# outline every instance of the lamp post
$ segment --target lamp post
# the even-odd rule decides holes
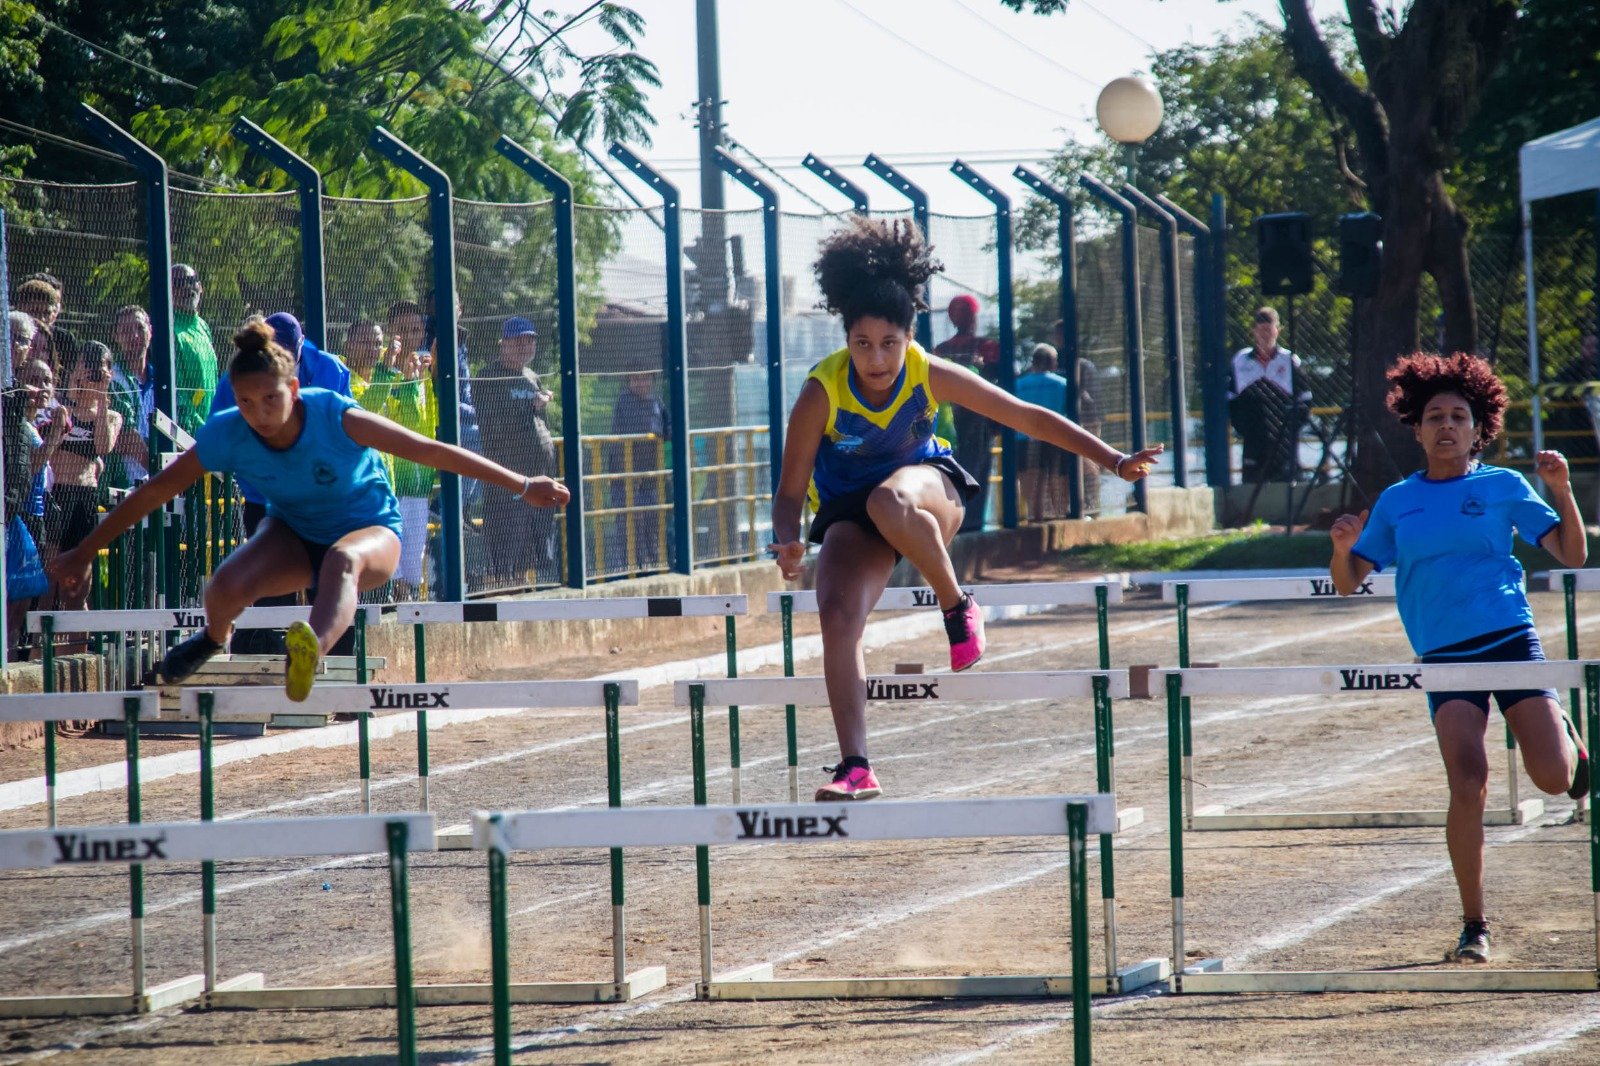
[[[1159,128],[1163,115],[1163,101],[1157,89],[1143,76],[1131,75],[1114,79],[1103,88],[1096,102],[1097,121],[1106,134],[1126,147],[1127,181],[1137,186],[1137,165],[1138,147]]]

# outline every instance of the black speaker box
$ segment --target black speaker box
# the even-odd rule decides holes
[[[1338,219],[1339,269],[1337,284],[1338,291],[1349,296],[1369,297],[1377,294],[1382,262],[1381,217],[1373,212],[1344,214]]]
[[[1301,212],[1285,212],[1260,216],[1257,221],[1260,291],[1266,295],[1302,295],[1312,290],[1311,221],[1309,214]]]

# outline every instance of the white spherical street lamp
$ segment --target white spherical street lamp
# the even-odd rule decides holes
[[[1096,106],[1096,117],[1102,129],[1113,139],[1124,144],[1139,144],[1149,138],[1160,125],[1163,115],[1163,104],[1160,94],[1150,82],[1142,77],[1134,75],[1116,78],[1106,85],[1099,95]]]

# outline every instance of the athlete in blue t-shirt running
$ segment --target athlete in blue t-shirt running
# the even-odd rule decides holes
[[[319,660],[352,623],[359,594],[390,581],[400,553],[400,511],[380,452],[497,485],[535,507],[562,507],[570,497],[566,487],[547,477],[526,477],[458,447],[431,440],[359,408],[351,399],[323,389],[299,387],[293,355],[277,344],[268,326],[253,322],[234,336],[236,348],[228,370],[238,407],[217,413],[198,429],[195,444],[115,508],[78,547],[57,557],[50,569],[69,592],[86,584],[95,553],[210,472],[232,472],[251,482],[266,499],[267,515],[254,534],[216,569],[204,593],[207,625],[171,649],[156,670],[167,683],[182,681],[226,646],[235,618],[258,598],[318,588],[308,623],[296,620],[287,631],[286,693],[292,701],[308,697]]]
[[[1566,567],[1582,567],[1586,558],[1585,530],[1572,492],[1567,461],[1558,451],[1539,451],[1535,468],[1556,499],[1556,510],[1545,503],[1519,473],[1481,463],[1477,457],[1500,432],[1507,400],[1505,387],[1485,361],[1463,353],[1448,357],[1419,354],[1402,359],[1389,372],[1388,405],[1404,424],[1411,425],[1426,457],[1426,469],[1384,490],[1370,512],[1340,516],[1332,526],[1331,577],[1341,596],[1353,593],[1373,570],[1395,566],[1398,609],[1408,638],[1422,662],[1519,662],[1545,659],[1523,586],[1523,571],[1511,552],[1513,531],[1549,552]],[[1484,818],[1488,770],[1485,737],[1491,691],[1429,692],[1429,703],[1450,788],[1446,840],[1463,907],[1464,926],[1453,957],[1461,961],[1488,962],[1489,938],[1483,891]],[[1589,792],[1588,752],[1551,689],[1493,691],[1492,695],[1516,738],[1529,777],[1543,792],[1580,798]]]

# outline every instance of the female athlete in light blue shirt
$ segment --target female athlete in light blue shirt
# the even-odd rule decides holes
[[[204,593],[207,625],[173,648],[157,669],[165,682],[182,681],[225,646],[237,616],[258,598],[318,588],[309,623],[297,621],[287,631],[286,691],[292,701],[307,698],[319,659],[352,623],[359,594],[390,581],[400,556],[400,513],[380,452],[495,484],[533,506],[564,506],[568,489],[547,477],[526,477],[460,448],[429,439],[363,410],[350,399],[322,389],[300,389],[293,355],[276,344],[268,326],[254,322],[234,336],[236,351],[228,366],[238,408],[219,412],[196,431],[196,445],[131,494],[76,548],[59,556],[51,568],[67,590],[86,583],[94,555],[159,507],[184,492],[208,472],[234,472],[254,485],[267,499],[267,516],[253,535],[217,568]]]
[[[1537,662],[1544,657],[1523,586],[1521,566],[1511,554],[1513,531],[1572,568],[1586,560],[1585,530],[1572,493],[1567,462],[1558,451],[1540,451],[1535,468],[1556,499],[1555,510],[1538,497],[1521,474],[1481,463],[1476,457],[1498,435],[1507,403],[1506,390],[1485,361],[1463,353],[1448,357],[1419,354],[1400,360],[1390,372],[1389,408],[1413,430],[1426,458],[1426,469],[1384,490],[1370,512],[1339,517],[1332,528],[1331,576],[1341,596],[1353,593],[1374,569],[1395,566],[1398,610],[1410,641],[1423,662]],[[1463,961],[1488,962],[1489,940],[1483,892],[1483,817],[1486,804],[1488,765],[1485,737],[1491,693],[1516,738],[1530,779],[1545,793],[1579,796],[1589,793],[1588,755],[1552,690],[1508,690],[1429,693],[1429,702],[1450,788],[1446,838],[1463,908],[1464,926],[1454,956]]]

